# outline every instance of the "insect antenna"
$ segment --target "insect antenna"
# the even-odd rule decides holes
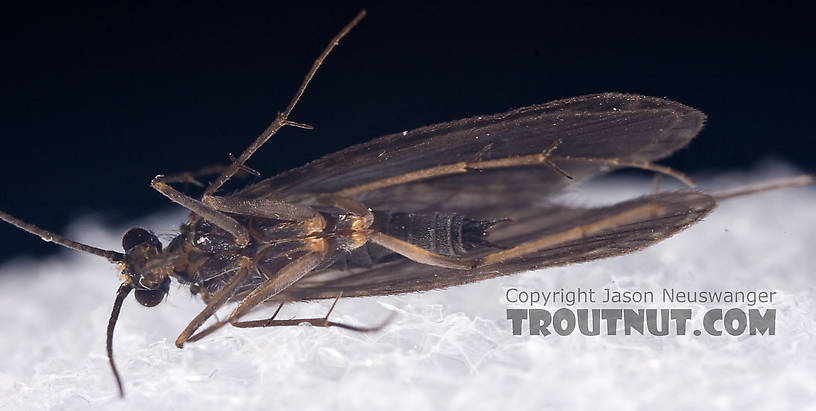
[[[112,347],[113,341],[113,334],[120,312],[123,302],[133,288],[131,284],[126,283],[119,286],[107,328],[106,347],[108,359],[118,387],[120,397],[124,399],[124,391],[121,379],[115,364],[113,357],[113,351]]]
[[[124,254],[114,251],[102,249],[71,240],[31,224],[25,222],[0,210],[0,219],[23,230],[40,237],[43,241],[55,243],[64,247],[73,249],[79,251],[88,253],[103,257],[114,263],[120,262],[124,260]]]

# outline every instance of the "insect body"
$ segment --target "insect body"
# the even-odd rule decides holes
[[[363,269],[372,267],[399,256],[383,247],[365,242],[365,233],[353,227],[365,224],[358,216],[326,211],[317,215],[312,226],[262,218],[241,218],[253,237],[247,247],[238,247],[229,234],[203,219],[191,215],[191,221],[182,226],[182,233],[169,244],[166,251],[167,255],[177,255],[172,265],[173,274],[180,282],[192,285],[206,294],[216,294],[234,275],[236,271],[231,269],[242,255],[251,259],[255,268],[237,289],[233,299],[256,287],[280,270],[286,262],[299,257],[309,250],[326,251],[323,260],[313,271]],[[486,239],[487,232],[497,221],[476,220],[456,214],[440,213],[423,214],[415,213],[396,213],[375,211],[369,228],[433,252],[449,256],[461,256],[480,246],[490,246]]]
[[[189,197],[171,186],[174,176],[157,176],[151,187],[192,212],[176,237],[165,246],[149,230],[134,228],[123,235],[124,254],[75,242],[0,212],[0,218],[49,241],[106,258],[120,267],[124,281],[118,291],[108,328],[107,343],[109,359],[123,395],[112,354],[113,330],[123,301],[132,290],[139,304],[150,307],[161,303],[173,278],[201,296],[206,306],[177,337],[177,347],[197,340],[227,324],[243,328],[296,325],[303,322],[362,331],[369,330],[320,318],[247,320],[243,317],[264,303],[394,294],[448,287],[527,270],[591,260],[628,253],[659,241],[702,219],[722,199],[761,190],[810,183],[808,176],[716,196],[691,189],[647,195],[603,208],[564,207],[544,201],[569,184],[621,167],[635,167],[669,175],[693,185],[685,175],[653,163],[686,145],[703,128],[704,113],[668,99],[611,93],[575,97],[488,116],[480,116],[398,133],[353,146],[223,196],[217,191],[244,166],[249,157],[283,126],[311,128],[288,118],[318,67],[341,38],[364,16],[362,12],[334,38],[312,67],[291,103],[260,136],[211,183],[200,198]],[[229,301],[238,304],[227,317],[201,330],[209,318]]]

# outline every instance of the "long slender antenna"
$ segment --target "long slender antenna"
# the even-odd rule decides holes
[[[40,237],[43,241],[55,243],[65,247],[103,257],[112,262],[119,262],[124,260],[124,254],[114,251],[102,249],[71,240],[23,221],[0,210],[0,219],[23,230]]]
[[[113,358],[113,351],[112,347],[113,341],[113,334],[120,312],[124,300],[134,287],[129,283],[123,283],[118,290],[109,321],[107,329],[106,348],[110,366],[114,375],[119,391],[120,398],[124,398],[124,391],[122,382]]]
[[[311,130],[311,126],[290,121],[288,118],[317,71],[327,57],[336,46],[339,45],[340,40],[352,30],[366,14],[365,10],[362,10],[333,38],[315,61],[294,96],[285,110],[278,114],[276,118],[236,160],[215,180],[209,186],[204,192],[204,196],[210,196],[232,177],[257,150],[282,127],[287,125]]]

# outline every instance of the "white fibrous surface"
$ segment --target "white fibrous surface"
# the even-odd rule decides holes
[[[700,223],[644,251],[610,259],[509,276],[443,290],[388,297],[341,299],[330,319],[357,325],[376,325],[396,309],[397,315],[385,329],[372,333],[306,326],[259,329],[225,328],[205,339],[177,350],[173,340],[204,305],[185,288],[173,282],[168,300],[153,309],[140,306],[131,296],[125,302],[114,339],[114,351],[127,396],[120,400],[105,354],[105,330],[120,277],[115,268],[103,259],[67,251],[44,259],[19,258],[0,266],[0,410],[136,409],[141,410],[277,409],[306,410],[334,409],[409,410],[438,409],[497,410],[548,409],[610,409],[633,410],[680,409],[799,410],[816,408],[816,363],[814,339],[814,268],[816,264],[816,189],[812,186],[764,193],[726,201]],[[711,308],[776,309],[775,335],[622,335],[585,336],[578,332],[563,336],[513,335],[506,309],[530,307],[506,302],[505,293],[511,286],[523,290],[549,291],[582,289],[653,290],[658,296],[656,303],[624,304],[624,308],[692,308],[691,329],[698,328],[704,313]],[[650,180],[610,178],[590,183],[561,199],[578,204],[606,203],[650,192]],[[747,303],[666,303],[659,299],[662,288],[708,291],[776,291],[774,302],[748,307]],[[82,242],[117,250],[124,227],[105,228],[93,219],[84,219],[66,233]],[[776,166],[745,173],[698,179],[704,189],[717,190],[796,173]],[[165,245],[184,216],[180,211],[135,222],[162,234]],[[286,305],[278,318],[321,317],[331,301]],[[532,306],[555,311],[565,303]],[[602,304],[578,304],[575,308],[604,308]]]

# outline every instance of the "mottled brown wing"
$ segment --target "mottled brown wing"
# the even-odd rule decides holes
[[[705,118],[702,112],[670,100],[636,95],[606,93],[571,98],[523,108],[500,114],[480,116],[430,126],[378,138],[331,154],[248,187],[235,195],[252,198],[269,196],[292,201],[307,201],[313,193],[331,192],[385,178],[423,169],[461,161],[484,160],[540,153],[551,147],[559,138],[561,142],[554,154],[564,156],[597,157],[652,161],[665,157],[688,143],[702,128]],[[378,190],[357,196],[371,208],[413,211],[434,207],[468,213],[477,206],[476,197],[485,202],[480,208],[519,206],[544,198],[571,183],[610,169],[596,164],[565,162],[560,164],[576,180],[569,180],[545,167],[525,167],[527,177],[520,178],[519,168],[451,175]]]
[[[665,211],[661,216],[623,225],[579,240],[573,241],[517,259],[471,270],[453,270],[420,264],[403,258],[366,269],[314,272],[275,297],[272,301],[298,301],[327,298],[361,296],[386,295],[444,288],[535,269],[582,262],[619,255],[639,250],[668,237],[700,220],[716,206],[716,201],[710,195],[695,191],[678,191],[645,196],[606,207],[588,208],[551,207],[525,210],[526,215],[514,224],[500,225],[490,235],[490,240],[508,247],[605,218],[648,204],[661,205]]]

